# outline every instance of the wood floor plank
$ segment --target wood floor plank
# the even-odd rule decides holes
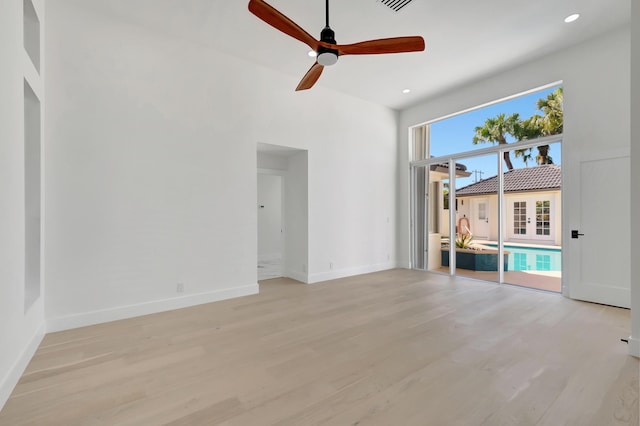
[[[0,415],[0,425],[80,425],[84,426],[141,425],[484,425],[555,426],[559,425],[616,426],[638,425],[639,363],[619,340],[629,335],[630,315],[628,310],[570,300],[559,295],[409,270],[392,270],[306,286],[284,278],[260,283],[260,294],[241,298],[51,334],[46,336]]]

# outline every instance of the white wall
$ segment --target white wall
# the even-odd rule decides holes
[[[309,178],[297,182],[309,197],[299,208],[308,211],[308,247],[300,248],[296,268],[316,275],[328,272],[329,258],[346,274],[395,266],[395,235],[393,229],[397,172],[396,135],[397,116],[394,111],[317,87],[306,93],[294,93],[296,79],[264,69],[227,55],[82,10],[82,2],[59,0],[48,5],[47,137],[46,277],[47,281],[46,313],[51,329],[59,329],[249,293],[256,292],[256,142],[276,144],[309,150],[290,159],[290,170],[308,166]],[[184,284],[184,294],[176,294],[176,283]],[[326,132],[312,131],[326,125]]]
[[[285,205],[284,209],[285,235],[284,276],[293,278],[305,283],[309,283],[309,253],[310,249],[309,208],[311,196],[309,192],[309,153],[305,150],[288,157],[288,168],[285,180]]]
[[[554,82],[563,81],[565,106],[565,129],[563,143],[563,158],[568,158],[583,151],[612,150],[629,150],[629,52],[630,34],[628,28],[624,28],[585,43],[460,88],[447,94],[403,111],[400,116],[399,168],[400,172],[399,217],[398,223],[399,243],[398,249],[400,262],[405,266],[409,265],[409,251],[408,170],[407,166],[408,152],[408,127],[503,98]]]
[[[365,111],[352,110],[344,112],[343,123],[337,126],[335,122],[329,121],[337,133],[335,138],[329,138],[319,143],[323,149],[309,150],[309,282],[315,282],[396,267],[396,241],[395,228],[396,214],[397,174],[396,164],[391,165],[390,160],[397,161],[396,127],[386,129],[386,122],[395,121],[395,113],[383,118],[383,122],[376,122],[377,118],[359,115]],[[376,128],[382,125],[384,132],[377,133]],[[359,116],[363,119],[358,122],[350,120]]]
[[[0,63],[0,172],[0,410],[44,335],[44,319],[43,296],[36,300],[25,313],[25,179],[24,156],[24,79],[28,80],[34,91],[42,101],[44,95],[40,78],[23,47],[23,0],[1,0],[0,6]],[[33,3],[39,16],[44,21],[44,3],[40,0]],[[44,71],[44,65],[41,61],[40,67]],[[41,50],[44,48],[41,37]]]
[[[282,195],[283,176],[262,173],[258,173],[257,182],[257,192],[258,196],[257,200],[258,228],[258,259],[265,258],[282,258],[282,216],[283,212],[282,205]]]
[[[630,263],[631,273],[632,336],[630,342],[630,353],[640,358],[640,262],[636,261],[640,258],[640,247],[638,243],[640,239],[640,223],[637,219],[640,215],[640,191],[636,190],[640,187],[640,6],[637,1],[633,1],[631,5],[632,34],[631,51],[631,158],[631,187],[635,189],[631,193],[631,217],[636,219],[631,221],[631,259],[637,260]]]
[[[275,155],[264,152],[257,152],[257,165],[258,169],[266,169],[284,171],[288,170],[288,157],[284,155]]]

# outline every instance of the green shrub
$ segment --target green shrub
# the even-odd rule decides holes
[[[465,235],[459,234],[456,235],[455,242],[456,247],[465,249],[470,248],[471,243],[473,239],[473,235],[469,233]]]

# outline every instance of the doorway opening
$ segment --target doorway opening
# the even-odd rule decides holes
[[[258,281],[282,277],[286,277],[308,283],[308,151],[277,145],[258,143],[257,148],[257,275]]]

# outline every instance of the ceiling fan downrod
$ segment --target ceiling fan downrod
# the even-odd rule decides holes
[[[319,46],[317,53],[317,61],[320,65],[327,66],[333,65],[337,62],[339,53],[337,50],[323,46]],[[329,25],[329,0],[326,0],[326,26],[321,32],[320,41],[329,44],[336,45],[335,34]]]
[[[326,0],[326,26],[328,29],[329,25],[329,0]]]

